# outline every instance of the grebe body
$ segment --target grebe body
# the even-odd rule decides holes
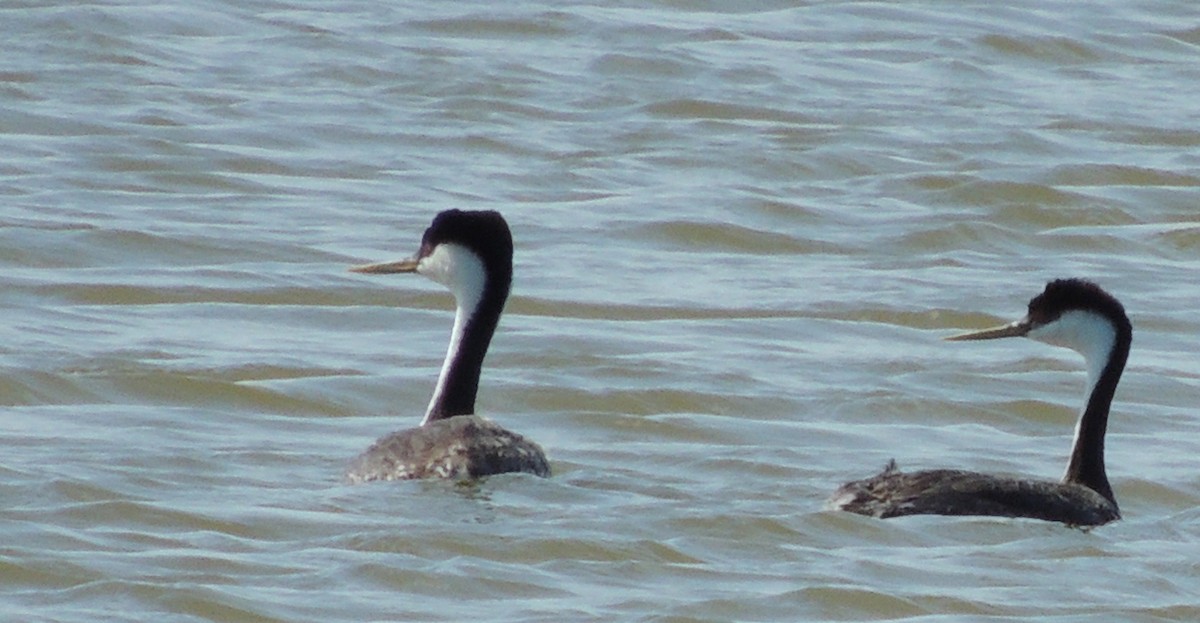
[[[424,234],[418,254],[411,259],[356,267],[352,271],[369,274],[420,273],[446,286],[454,295],[457,307],[448,350],[435,389],[420,426],[386,435],[353,460],[346,473],[347,482],[428,478],[477,478],[505,472],[525,472],[547,477],[551,471],[542,449],[535,443],[474,413],[475,402],[483,361],[511,288],[513,244],[508,224],[498,212],[448,210],[438,214]]]
[[[979,340],[1021,336],[1075,350],[1085,357],[1088,371],[1087,398],[1076,427],[1074,443],[1067,469],[1061,481],[1013,478],[960,470],[899,471],[893,461],[876,476],[842,485],[829,500],[828,508],[883,518],[917,514],[980,515],[1034,518],[1081,526],[1100,525],[1120,518],[1120,511],[1106,474],[1104,460],[1104,440],[1111,403],[1126,363],[1132,339],[1132,327],[1121,303],[1094,283],[1077,279],[1052,280],[1041,294],[1031,300],[1025,318],[1003,326],[952,337],[948,340]]]

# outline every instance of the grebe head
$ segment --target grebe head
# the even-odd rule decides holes
[[[1053,345],[1069,348],[1083,355],[1087,364],[1088,375],[1087,394],[1091,394],[1105,369],[1114,364],[1117,377],[1123,368],[1131,339],[1132,328],[1121,302],[1092,282],[1080,279],[1060,279],[1049,282],[1042,293],[1030,300],[1026,317],[1009,324],[950,337],[946,340],[978,340],[1022,336]]]
[[[372,274],[419,273],[445,286],[453,292],[461,307],[474,308],[487,284],[498,290],[493,294],[503,297],[507,295],[511,284],[513,245],[510,229],[501,215],[494,211],[465,211],[453,209],[439,213],[424,233],[418,253],[414,257],[398,261],[358,266],[350,269],[355,272]]]
[[[1082,354],[1089,360],[1103,359],[1111,349],[1118,332],[1129,331],[1130,324],[1123,307],[1119,301],[1092,282],[1080,279],[1060,279],[1049,282],[1043,291],[1031,300],[1025,317],[1017,321],[997,327],[948,337],[950,341],[992,339],[1006,337],[1028,337],[1045,343],[1069,348]]]

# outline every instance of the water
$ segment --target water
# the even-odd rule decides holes
[[[0,10],[0,314],[0,612],[7,621],[440,621],[1027,621],[1193,621],[1200,617],[1200,510],[1196,282],[1200,256],[1200,36],[1192,3],[740,3],[542,4],[213,2],[9,4]],[[883,521],[820,510],[838,483],[871,474],[893,456],[906,468],[954,467],[1055,477],[1062,472],[1084,379],[1078,355],[1026,341],[948,345],[941,336],[1019,316],[1050,277],[1092,277],[1126,302],[1136,339],[1110,427],[1109,472],[1126,519],[1089,532],[1026,520],[920,517]],[[556,477],[501,476],[471,485],[436,482],[343,486],[342,466],[379,435],[417,423],[432,388],[452,319],[450,296],[422,278],[350,275],[348,265],[411,255],[433,213],[451,207],[502,210],[517,237],[515,291],[487,362],[480,411],[543,444]]]

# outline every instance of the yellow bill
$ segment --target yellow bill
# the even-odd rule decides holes
[[[417,271],[419,260],[415,257],[397,261],[371,264],[355,266],[348,269],[352,272],[370,274],[412,273]]]
[[[983,340],[1010,337],[1018,337],[1025,336],[1030,331],[1031,326],[1028,320],[1024,319],[1004,325],[955,335],[944,338],[945,340],[952,341]]]

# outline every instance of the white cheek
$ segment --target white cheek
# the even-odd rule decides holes
[[[473,309],[482,292],[486,276],[486,272],[482,262],[476,254],[465,247],[451,243],[444,243],[436,246],[432,253],[421,259],[417,272],[447,287],[454,295],[460,307]]]
[[[1069,348],[1078,352],[1088,359],[1106,359],[1115,341],[1115,330],[1108,318],[1092,312],[1075,310],[1066,312],[1053,322],[1029,331],[1028,337],[1045,343]]]
[[[1090,394],[1096,383],[1108,360],[1116,341],[1116,330],[1108,319],[1096,313],[1076,310],[1064,313],[1056,321],[1030,331],[1027,337],[1049,344],[1069,348],[1082,354],[1086,360],[1088,371],[1087,393]]]
[[[453,281],[452,277],[455,270],[454,264],[458,253],[447,244],[442,244],[435,247],[430,254],[420,259],[417,268],[417,272],[432,280],[447,286]]]

